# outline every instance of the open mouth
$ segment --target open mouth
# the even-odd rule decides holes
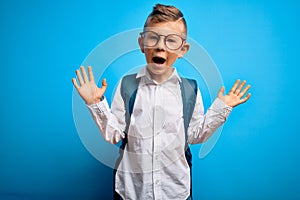
[[[167,60],[161,57],[153,57],[152,60],[155,64],[164,64],[166,61]]]

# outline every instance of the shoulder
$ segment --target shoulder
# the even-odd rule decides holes
[[[180,77],[181,80],[183,85],[187,85],[187,84],[192,87],[195,88],[196,87],[197,89],[197,81],[194,79],[187,78],[183,77]]]
[[[127,79],[135,79],[137,75],[137,73],[133,73],[135,74],[124,75],[126,76],[122,77],[122,80]]]
[[[126,76],[122,77],[121,82],[122,85],[126,86],[128,84],[134,84],[136,83],[136,79],[138,78],[136,78],[137,74],[136,73],[134,74],[124,75]]]
[[[121,81],[121,95],[124,96],[130,95],[136,90],[137,90],[139,82],[139,78],[136,78],[137,74],[136,73],[134,74],[130,74],[123,77]]]

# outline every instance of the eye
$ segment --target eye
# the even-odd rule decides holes
[[[148,38],[152,40],[158,40],[158,36],[154,35],[149,35],[149,37]]]
[[[166,42],[171,43],[176,43],[180,42],[180,37],[179,37],[175,35],[169,35],[168,37],[167,35]]]
[[[168,38],[167,41],[167,42],[172,43],[178,42],[176,40],[172,38]]]

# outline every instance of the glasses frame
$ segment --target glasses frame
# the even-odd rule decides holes
[[[179,35],[174,33],[172,34],[164,35],[156,33],[158,32],[150,31],[144,31],[140,33],[140,35],[143,39],[145,38],[145,34],[149,32],[156,34],[158,37],[158,38],[157,42],[153,45],[152,46],[144,45],[147,47],[152,47],[156,46],[159,42],[162,36],[164,37],[164,43],[166,47],[170,50],[177,50],[181,48],[186,41],[186,38],[183,37]],[[181,44],[178,48],[174,49],[169,48],[167,44],[166,38],[170,36],[173,36],[171,35],[175,35],[181,38],[182,43]]]

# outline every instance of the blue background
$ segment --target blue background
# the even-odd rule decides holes
[[[120,32],[134,28],[140,28],[156,1],[25,1],[4,1],[0,1],[0,18],[1,94],[0,103],[1,107],[0,156],[0,199],[111,199],[112,191],[112,170],[97,160],[86,150],[77,134],[72,113],[72,95],[73,89],[71,78],[75,76],[74,72],[93,48],[109,37]],[[299,86],[298,82],[300,19],[298,1],[233,1],[159,1],[162,3],[175,5],[183,11],[189,27],[189,36],[197,40],[208,52],[220,70],[225,85],[228,89],[237,78],[246,79],[252,86],[251,91],[253,95],[247,103],[234,109],[224,127],[220,139],[210,154],[203,159],[194,158],[194,199],[299,199],[300,173],[300,162],[298,115]],[[210,99],[204,96],[205,107],[209,107]]]

